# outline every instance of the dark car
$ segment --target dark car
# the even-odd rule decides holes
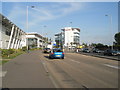
[[[50,53],[51,51],[51,49],[49,48],[44,48],[43,52],[46,53]]]
[[[82,51],[86,53],[90,53],[90,50],[88,48],[84,48]]]
[[[113,56],[111,55],[116,56],[117,55],[117,51],[113,50],[105,50],[104,53],[104,55],[106,55]]]
[[[52,59],[57,58],[64,59],[64,52],[60,49],[53,49],[53,51],[49,54],[49,58]]]
[[[120,51],[117,51],[117,55],[119,55],[120,57]]]

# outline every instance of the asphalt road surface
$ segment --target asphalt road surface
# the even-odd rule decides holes
[[[50,59],[48,58],[48,54],[45,54],[40,51],[32,51],[32,52],[25,54],[19,56],[7,63],[3,65],[3,72],[5,72],[5,75],[4,73],[2,83],[3,88],[118,88],[118,71],[120,68],[119,66],[118,68],[118,61],[111,60],[102,58],[93,57],[75,53],[65,53],[65,59]]]

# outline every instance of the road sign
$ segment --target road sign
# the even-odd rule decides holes
[[[53,45],[54,46],[56,46],[55,42]]]

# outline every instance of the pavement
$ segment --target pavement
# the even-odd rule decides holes
[[[41,58],[40,60],[39,53],[40,55],[39,51],[35,52],[37,51],[32,51],[32,52],[24,54],[21,55],[12,60],[7,63],[3,65],[2,70],[4,72],[6,72],[6,75],[3,76],[2,83],[2,87],[5,88],[55,88],[55,86],[54,86],[52,81],[50,79],[42,63],[41,62]]]
[[[89,53],[77,52],[84,55],[95,56],[93,57],[103,58],[107,59],[112,60],[120,61],[120,56],[105,56],[100,54],[90,53]]]
[[[103,58],[111,60],[115,60],[120,61],[120,56],[106,56],[100,53],[87,53],[81,52],[69,51],[64,51],[67,53],[77,53],[85,55],[93,56],[94,57]]]

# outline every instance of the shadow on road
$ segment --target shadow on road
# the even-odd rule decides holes
[[[49,56],[43,56],[48,59],[49,59]]]

